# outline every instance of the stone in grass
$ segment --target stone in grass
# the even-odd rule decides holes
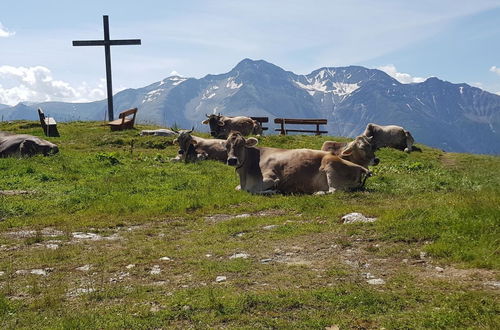
[[[368,282],[367,283],[371,284],[372,285],[381,285],[385,284],[385,281],[382,279],[370,279],[366,281]]]
[[[161,257],[160,260],[163,261],[169,261],[173,260],[169,257],[165,256],[166,257]]]
[[[237,253],[232,255],[228,258],[231,259],[238,259],[243,258],[241,259],[246,259],[250,256],[246,253]]]
[[[344,224],[359,223],[367,223],[374,222],[378,219],[377,218],[373,218],[367,217],[362,214],[357,212],[353,212],[345,215],[342,217],[342,221]]]
[[[262,229],[267,230],[271,230],[278,227],[278,225],[268,225],[263,227],[262,228]]]
[[[161,273],[161,270],[159,265],[154,265],[152,268],[152,270],[150,272],[151,275],[157,275]]]
[[[91,267],[91,265],[87,264],[86,265],[76,268],[77,270],[87,272],[85,271],[89,271]]]
[[[228,279],[227,278],[226,276],[217,276],[215,280],[217,283],[224,282]]]

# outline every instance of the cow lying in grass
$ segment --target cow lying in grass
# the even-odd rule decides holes
[[[48,141],[42,139],[35,136],[23,134],[12,134],[5,132],[0,132],[0,157],[23,156],[29,157],[38,154],[42,154],[46,156],[58,153],[58,146]]]
[[[410,132],[406,130],[402,127],[393,125],[383,126],[371,123],[369,123],[366,128],[363,134],[368,137],[372,137],[372,144],[375,149],[379,149],[383,147],[391,147],[397,149],[402,150],[408,153],[412,151],[421,151],[421,149],[417,147],[413,146],[414,142],[414,139]]]
[[[240,179],[239,189],[258,194],[279,193],[300,193],[313,194],[332,193],[339,189],[348,190],[362,187],[367,177],[371,175],[370,171],[364,167],[342,159],[329,152],[309,149],[283,149],[264,147],[255,147],[259,140],[253,138],[245,139],[239,132],[232,132],[226,141],[227,157],[227,164],[235,167]]]
[[[253,134],[254,135],[258,135],[262,134],[262,125],[257,121],[249,117],[241,116],[234,117],[224,116],[219,113],[218,115],[213,114],[209,116],[206,115],[207,119],[201,122],[204,124],[208,124],[210,128],[210,133],[213,137],[218,138],[226,139],[231,131],[237,131],[245,136]]]
[[[178,132],[179,136],[173,141],[179,145],[179,149],[177,157],[173,158],[172,161],[178,161],[193,162],[199,160],[210,159],[220,161],[225,163],[227,159],[227,154],[225,146],[225,140],[215,139],[206,139],[191,135],[192,131],[184,130]]]
[[[375,156],[374,152],[375,150],[371,143],[372,141],[372,137],[367,137],[361,134],[352,141],[348,143],[339,142],[331,141],[325,141],[322,146],[321,151],[328,151],[336,155],[345,160],[347,160],[367,168],[369,166],[376,165],[379,163],[379,159]]]

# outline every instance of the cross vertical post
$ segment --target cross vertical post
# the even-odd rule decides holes
[[[141,39],[110,40],[109,25],[109,19],[107,15],[103,15],[104,36],[104,40],[91,40],[73,41],[73,46],[104,46],[105,50],[106,77],[107,85],[108,116],[108,120],[111,121],[114,119],[113,108],[113,94],[112,85],[111,62],[111,51],[110,47],[116,45],[141,45]]]
[[[104,35],[105,60],[106,70],[107,92],[108,113],[108,117],[109,121],[114,120],[113,97],[112,85],[111,62],[111,53],[109,29],[109,20],[107,15],[103,15]]]

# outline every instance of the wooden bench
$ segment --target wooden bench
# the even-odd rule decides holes
[[[41,125],[42,128],[46,136],[51,137],[60,137],[59,133],[57,129],[57,124],[54,118],[50,117],[46,117],[42,109],[38,107],[38,112]]]
[[[263,132],[264,130],[268,130],[268,127],[266,127],[262,126],[263,123],[267,123],[269,122],[269,118],[267,117],[249,117],[252,119],[259,122],[261,124]]]
[[[289,132],[315,133],[317,135],[325,134],[329,131],[320,130],[320,125],[327,125],[327,119],[309,119],[287,118],[275,118],[274,123],[282,125],[280,129],[275,129],[275,131],[280,131],[280,135],[285,135]],[[289,129],[285,127],[285,124],[308,125],[316,125],[316,130],[294,129]]]
[[[138,109],[137,108],[133,108],[128,110],[124,111],[119,114],[119,119],[109,122],[108,124],[113,132],[114,131],[121,130],[130,129],[134,128],[134,126],[136,115]],[[127,117],[132,116],[132,119]]]

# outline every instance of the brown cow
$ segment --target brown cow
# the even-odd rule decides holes
[[[360,135],[352,141],[348,143],[331,141],[325,141],[322,146],[321,151],[328,151],[344,159],[367,168],[373,165],[378,165],[379,159],[375,156],[374,151],[375,151],[371,144],[372,138]]]
[[[369,123],[366,127],[363,135],[373,138],[372,144],[376,150],[383,147],[390,147],[402,150],[408,153],[412,151],[421,151],[421,149],[414,146],[414,139],[409,131],[406,130],[402,127],[393,125],[383,126],[371,123]]]
[[[50,142],[31,135],[21,134],[12,134],[5,132],[0,132],[0,157],[19,156],[33,156],[36,154],[42,154],[46,156],[58,153],[58,146]]]
[[[206,139],[191,135],[193,130],[188,131],[184,130],[179,132],[179,136],[173,142],[179,144],[179,149],[178,156],[172,159],[172,161],[181,161],[190,162],[207,159],[217,160],[225,163],[227,159],[227,154],[225,146],[225,140],[219,139]]]
[[[257,121],[249,117],[241,116],[234,117],[224,116],[219,113],[218,115],[213,114],[209,116],[206,115],[207,119],[201,122],[204,124],[208,124],[210,128],[210,133],[213,137],[218,138],[226,139],[231,131],[237,131],[245,136],[253,134],[258,135],[262,134],[262,125]]]
[[[329,152],[307,149],[283,149],[264,147],[254,147],[259,141],[254,138],[245,139],[239,132],[232,132],[226,142],[228,157],[227,164],[235,167],[240,179],[239,189],[258,194],[265,194],[278,192],[287,193],[300,193],[315,194],[332,193],[338,189],[347,190],[362,187],[367,177],[371,175],[370,171],[363,167],[335,156]]]

